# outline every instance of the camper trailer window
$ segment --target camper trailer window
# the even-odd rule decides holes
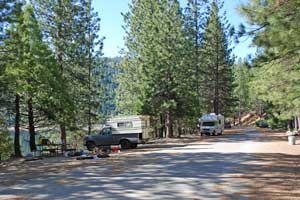
[[[117,123],[117,126],[120,128],[129,128],[133,127],[133,126],[132,122],[121,122]]]
[[[215,122],[204,122],[203,121],[202,126],[215,126]]]

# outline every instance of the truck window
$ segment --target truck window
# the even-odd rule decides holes
[[[215,122],[202,122],[202,126],[215,126]]]
[[[118,122],[117,125],[118,128],[132,128],[133,126],[132,122]]]
[[[108,135],[112,133],[112,132],[110,128],[105,128],[101,130],[100,134],[103,135]]]

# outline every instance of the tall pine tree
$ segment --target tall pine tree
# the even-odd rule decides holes
[[[52,99],[59,90],[56,90],[60,87],[52,87],[62,83],[57,83],[60,79],[52,53],[46,44],[42,41],[42,34],[39,28],[38,23],[34,15],[33,8],[29,5],[27,5],[23,8],[20,7],[20,13],[17,17],[18,21],[12,25],[8,32],[9,38],[3,42],[7,53],[8,51],[7,58],[10,62],[6,62],[5,69],[5,75],[10,81],[11,87],[15,94],[15,130],[15,143],[19,142],[18,132],[20,127],[21,116],[20,113],[21,107],[27,107],[27,119],[24,121],[28,122],[28,127],[30,135],[30,146],[32,151],[36,151],[35,140],[36,116],[38,111],[43,113],[45,116],[46,106],[45,102],[49,102],[49,99]],[[21,104],[26,101],[25,105]]]
[[[202,87],[205,74],[203,68],[203,63],[204,53],[202,50],[203,40],[203,36],[207,19],[208,4],[208,0],[188,0],[184,15],[184,27],[186,38],[187,39],[185,43],[186,47],[185,54],[185,59],[184,61],[188,67],[190,75],[189,81],[190,85],[190,95],[192,98],[191,104],[194,109],[190,110],[189,114],[195,117],[199,117],[204,111],[204,104],[203,100]]]
[[[205,96],[205,105],[207,105],[207,112],[213,112],[217,114],[229,115],[232,114],[232,110],[234,105],[233,88],[234,90],[233,77],[233,59],[231,54],[230,41],[230,35],[231,31],[230,27],[226,22],[226,16],[220,17],[219,13],[223,3],[215,0],[212,3],[204,37],[203,51],[205,52],[204,59],[205,66],[203,67],[206,74],[205,75],[203,93]]]
[[[299,10],[300,2],[298,1],[273,0],[259,1],[251,0],[246,4],[241,6],[240,9],[242,13],[253,27],[250,27],[250,30],[244,30],[245,33],[253,37],[253,44],[260,49],[258,56],[254,59],[255,73],[251,86],[260,101],[271,103],[275,109],[273,109],[273,114],[282,119],[289,119],[300,115],[300,105],[299,86],[300,82],[299,65],[299,44],[300,36],[299,28],[300,24],[299,20],[300,14]]]
[[[130,112],[140,114],[151,114],[158,117],[162,117],[167,136],[173,136],[173,125],[184,95],[186,91],[182,85],[185,75],[182,61],[184,45],[183,22],[181,10],[178,1],[174,0],[147,1],[133,0],[130,8],[130,12],[124,15],[125,19],[127,35],[126,38],[126,45],[128,51],[122,64],[122,68],[124,72],[121,77],[120,85],[119,102],[122,102],[121,109],[125,110],[135,108]]]
[[[97,74],[96,69],[99,65],[97,57],[101,55],[102,39],[98,39],[99,24],[100,20],[97,15],[92,9],[91,5],[91,1],[81,0],[71,1],[67,0],[51,1],[39,0],[32,1],[44,30],[45,36],[50,42],[53,47],[56,57],[56,61],[61,70],[68,92],[62,95],[58,102],[62,102],[58,107],[58,113],[55,120],[60,124],[61,134],[61,140],[66,144],[66,130],[77,130],[87,126],[90,133],[93,118],[95,119],[99,105],[99,93],[96,91],[99,78],[95,77]],[[94,50],[98,47],[99,51]]]

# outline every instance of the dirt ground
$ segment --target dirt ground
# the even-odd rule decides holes
[[[141,146],[137,149],[114,154],[108,158],[97,160],[77,160],[73,158],[46,158],[42,160],[26,162],[22,160],[16,160],[0,167],[0,199],[101,199],[218,199],[222,200],[237,199],[300,199],[300,156],[300,141],[299,137],[295,146],[288,145],[286,133],[281,132],[272,132],[266,129],[237,128],[226,130],[224,136],[211,137],[195,135],[165,140],[158,140],[150,144]]]

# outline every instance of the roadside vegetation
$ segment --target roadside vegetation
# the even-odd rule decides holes
[[[153,129],[152,137],[172,137],[187,133],[195,133],[197,120],[202,114],[214,112],[242,125],[242,117],[253,112],[258,120],[257,125],[265,123],[272,128],[299,128],[300,121],[299,70],[299,14],[300,1],[287,0],[268,0],[264,1],[250,0],[239,8],[241,15],[248,19],[248,23],[235,28],[228,23],[222,0],[187,0],[187,5],[180,5],[178,0],[132,0],[128,12],[124,13],[125,47],[120,58],[104,58],[101,50],[106,41],[101,36],[100,19],[93,9],[91,0],[56,1],[40,0],[8,0],[0,2],[0,116],[1,120],[0,135],[0,147],[1,159],[10,157],[12,147],[15,157],[21,157],[20,136],[20,129],[26,129],[30,135],[30,148],[33,152],[36,148],[35,137],[40,130],[59,133],[59,138],[65,145],[70,139],[79,141],[83,135],[92,133],[93,127],[111,116],[120,115],[150,115]],[[258,50],[255,56],[237,60],[232,53],[235,43],[250,37]],[[12,134],[7,131],[14,128],[13,146],[10,140]]]

